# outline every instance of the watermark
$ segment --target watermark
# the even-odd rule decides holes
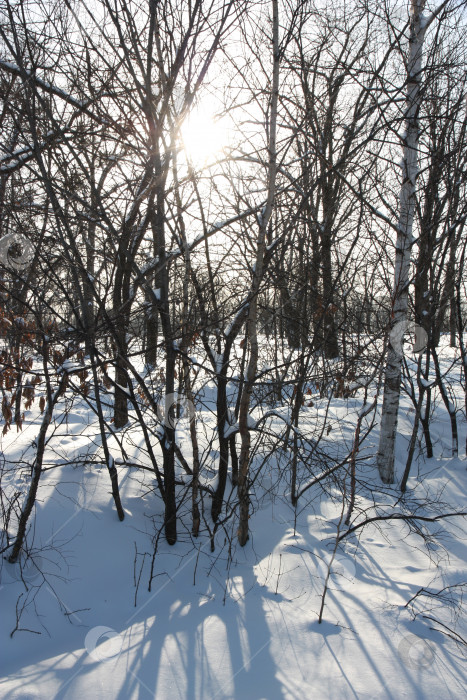
[[[196,410],[194,404],[185,397],[174,393],[165,395],[157,407],[157,416],[161,423],[170,428],[175,429],[179,419],[183,417],[191,421],[195,415]]]
[[[20,558],[16,563],[10,563],[7,559],[4,568],[11,580],[21,582],[32,585],[43,577],[42,570],[43,560],[40,555],[33,555],[26,558]]]
[[[406,333],[410,333],[413,337],[413,341],[412,352],[416,354],[424,351],[427,345],[428,339],[426,331],[420,326],[414,323],[410,323],[406,320],[402,320],[393,327],[389,334],[389,339],[392,347],[398,355],[403,356],[404,354],[404,349],[403,345],[404,341],[404,337]]]
[[[0,239],[0,263],[5,267],[16,272],[23,272],[32,262],[34,255],[34,247],[27,237],[18,233],[12,233],[4,236]]]
[[[432,644],[425,639],[413,634],[409,634],[400,641],[398,648],[398,653],[404,665],[411,669],[419,669],[429,667],[433,662],[435,658],[435,653],[433,649]]]
[[[32,688],[31,689],[22,687],[21,688],[17,688],[7,693],[4,697],[10,700],[40,700],[41,697],[37,691]]]
[[[354,581],[356,574],[356,568],[352,559],[335,553],[334,560],[331,555],[327,553],[320,561],[318,565],[318,574],[325,582],[329,571],[328,587],[332,590],[343,590]]]
[[[85,648],[91,658],[96,661],[107,661],[121,654],[123,643],[123,639],[121,635],[117,633],[114,629],[106,626],[96,626],[87,633],[85,640]]]

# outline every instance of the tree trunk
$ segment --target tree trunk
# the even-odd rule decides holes
[[[247,335],[250,345],[250,356],[247,369],[245,382],[240,403],[239,420],[239,428],[241,439],[241,446],[239,464],[238,494],[239,498],[239,517],[238,540],[240,545],[244,546],[248,540],[249,499],[250,432],[248,423],[250,400],[256,374],[258,357],[257,318],[258,294],[263,272],[266,234],[272,213],[275,195],[275,186],[277,165],[276,160],[276,131],[279,85],[279,71],[280,55],[279,51],[278,10],[278,0],[272,0],[273,20],[273,67],[268,145],[269,155],[267,193],[266,205],[260,220],[256,253],[256,262],[253,274],[251,293],[251,300],[248,312],[247,327]]]
[[[175,480],[175,426],[176,422],[175,409],[175,367],[177,352],[175,347],[169,305],[169,282],[168,265],[165,241],[165,194],[164,187],[157,188],[156,201],[156,210],[153,222],[153,233],[157,248],[157,253],[159,261],[159,270],[157,275],[156,284],[160,291],[160,317],[166,355],[165,378],[165,387],[163,433],[160,443],[162,448],[165,495],[165,536],[168,544],[175,544],[177,535]],[[156,174],[162,181],[162,171],[160,155],[157,155],[155,168]]]
[[[411,0],[411,8],[409,50],[407,65],[407,99],[406,118],[407,128],[403,146],[402,179],[398,228],[395,256],[395,272],[392,305],[391,331],[389,338],[387,362],[385,374],[383,403],[381,421],[380,437],[377,460],[380,477],[384,483],[394,483],[394,467],[398,412],[400,398],[402,357],[400,344],[395,342],[395,336],[400,337],[400,332],[407,320],[408,293],[410,257],[413,240],[412,232],[415,207],[415,191],[418,168],[419,126],[419,113],[421,101],[421,91],[420,86],[422,62],[422,54],[425,26],[422,15],[426,0]]]
[[[32,474],[32,478],[27,498],[22,510],[19,521],[17,534],[12,551],[8,559],[10,563],[15,563],[17,560],[23,545],[26,534],[27,523],[32,512],[35,502],[40,479],[42,472],[42,467],[45,450],[47,432],[52,420],[53,411],[54,407],[66,388],[67,380],[67,374],[63,373],[57,389],[53,395],[50,385],[50,380],[47,369],[47,351],[44,349],[44,371],[48,388],[48,398],[37,441],[36,456],[33,465]]]
[[[114,400],[114,424],[116,428],[123,428],[128,422],[128,396],[126,391],[128,384],[128,377],[125,363],[126,347],[126,339],[127,321],[122,314],[115,322],[115,332],[117,343],[115,362],[115,377]]]

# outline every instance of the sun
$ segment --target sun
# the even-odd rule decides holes
[[[183,149],[190,164],[197,166],[201,166],[219,159],[227,145],[228,140],[227,127],[224,120],[215,116],[207,110],[202,108],[196,108],[187,116],[182,125],[180,131]]]

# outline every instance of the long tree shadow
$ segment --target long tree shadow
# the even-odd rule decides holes
[[[185,585],[179,586],[176,577],[153,598],[156,615],[146,624],[144,638],[137,653],[132,655],[123,684],[118,695],[119,699],[152,697],[191,700],[224,700],[232,698],[281,700],[284,696],[284,690],[276,678],[277,668],[270,652],[271,632],[266,619],[265,600],[270,594],[258,585],[252,565],[237,565],[228,583],[229,589],[224,605],[221,587],[216,594],[210,583],[203,593],[196,586],[188,599]],[[146,608],[131,624],[136,626],[144,624],[144,615],[150,613]]]

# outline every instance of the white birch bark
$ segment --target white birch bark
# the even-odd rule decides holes
[[[411,248],[413,243],[413,224],[415,208],[415,192],[418,169],[419,127],[419,113],[421,101],[421,92],[420,88],[423,44],[427,23],[423,15],[425,0],[411,0],[411,11],[409,35],[409,52],[407,64],[406,123],[406,132],[403,147],[402,174],[398,228],[395,256],[395,272],[392,305],[391,331],[389,338],[387,361],[385,373],[384,392],[377,462],[380,476],[384,483],[394,483],[394,464],[399,402],[400,398],[402,354],[402,344],[398,330],[403,329],[407,322],[408,291]]]

